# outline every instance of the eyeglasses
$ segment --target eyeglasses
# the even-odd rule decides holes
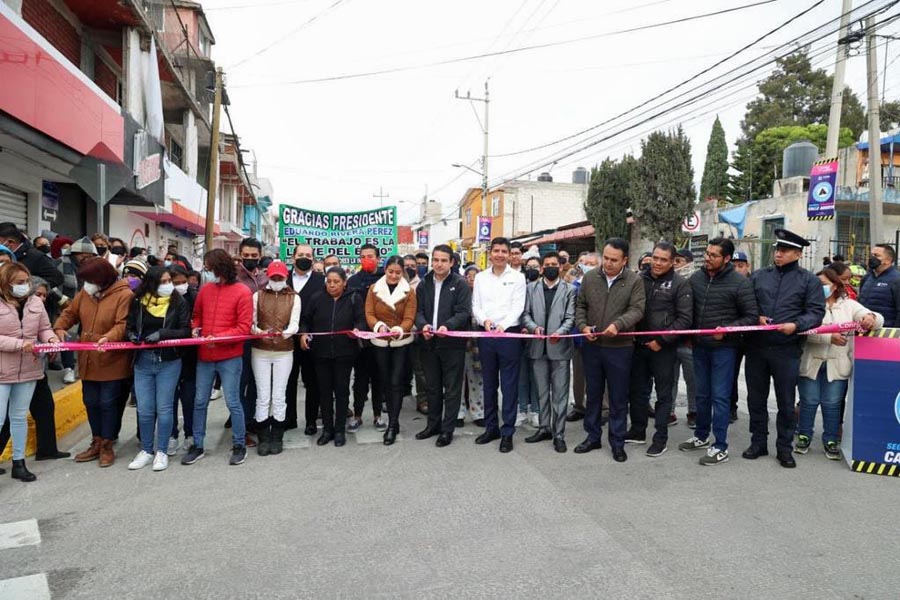
[[[722,255],[713,253],[707,251],[707,252],[704,253],[706,257],[715,259],[718,258],[722,258]]]

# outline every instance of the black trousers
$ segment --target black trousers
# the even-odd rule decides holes
[[[35,424],[37,443],[36,456],[44,456],[55,454],[58,450],[56,437],[55,418],[55,405],[46,374],[42,379],[38,380],[30,403],[29,410]],[[7,416],[0,432],[0,454],[6,447],[10,438],[10,424]]]
[[[376,376],[377,364],[373,346],[364,346],[357,356],[353,368],[354,380],[353,385],[354,407],[354,416],[361,418],[370,387],[372,391],[372,410],[375,417],[381,415],[384,398],[384,392],[379,377]]]
[[[121,388],[116,400],[116,420],[114,428],[114,439],[118,439],[122,424],[122,420],[128,403],[129,396],[131,396],[133,391],[133,375],[122,381]],[[137,423],[137,410],[135,413]],[[139,432],[138,437],[139,440]]]
[[[251,362],[252,350],[252,341],[246,341],[243,348],[242,367],[239,392],[245,420],[245,425],[248,431],[255,431],[256,427],[256,422],[254,417],[257,397],[257,390]]]
[[[320,390],[320,401],[324,431],[331,433],[345,431],[350,392],[349,384],[351,372],[354,364],[352,359],[320,359],[315,361],[315,368]]]
[[[453,434],[460,406],[465,364],[465,347],[438,350],[423,346],[420,354],[425,375],[428,407],[427,428],[432,431]]]
[[[636,345],[632,363],[629,402],[629,408],[632,432],[645,435],[649,419],[646,401],[655,385],[657,400],[655,408],[655,433],[652,441],[666,444],[668,439],[668,422],[672,409],[674,400],[672,396],[677,347],[665,345],[657,353],[642,344]]]
[[[767,405],[771,380],[774,385],[777,404],[776,428],[777,432],[776,449],[779,453],[791,453],[795,426],[795,414],[796,392],[801,352],[799,344],[793,344],[758,347],[747,347],[745,358],[745,367],[750,419],[751,444],[764,448],[767,446],[768,430],[768,416]]]
[[[292,429],[298,426],[297,396],[298,392],[298,380],[302,379],[305,390],[305,424],[315,426],[319,413],[319,401],[320,393],[314,360],[310,352],[301,350],[296,342],[293,354],[293,363],[286,390],[286,398],[287,404],[286,409],[285,428]]]
[[[404,381],[406,369],[409,363],[408,358],[409,345],[397,347],[373,347],[377,366],[377,376],[380,380],[380,384],[385,393],[389,420],[389,428],[395,431],[399,431],[399,418],[402,402]]]
[[[740,366],[741,362],[744,357],[744,352],[743,348],[738,348],[735,365],[731,401],[731,406],[732,410],[736,410],[738,405],[738,383],[740,371]]]

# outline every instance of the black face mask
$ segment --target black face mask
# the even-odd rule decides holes
[[[108,248],[105,246],[96,246],[96,248],[98,255],[102,257],[106,254]]]
[[[253,271],[258,267],[259,261],[258,259],[242,259],[242,263],[245,269],[249,271]]]
[[[415,268],[407,267],[406,266],[405,271],[409,280],[411,280],[415,279],[418,273],[417,269]]]
[[[298,269],[304,272],[309,271],[312,267],[313,263],[311,259],[305,257],[301,257],[296,260],[296,265]]]
[[[540,276],[540,270],[533,268],[527,268],[525,271],[525,275],[526,279],[530,282],[536,281]]]
[[[567,264],[568,260],[568,258],[564,256],[559,256],[561,257],[558,257],[560,265],[561,266]]]
[[[126,254],[125,249],[122,247],[114,247],[110,249],[111,253],[118,256],[122,256]]]
[[[651,263],[646,263],[640,266],[640,270],[643,272],[650,272],[651,268]]]
[[[881,266],[881,260],[875,256],[871,256],[868,261],[868,265],[869,269],[874,271]]]
[[[40,245],[35,248],[43,253],[48,254],[50,251],[50,246],[48,245]]]
[[[545,278],[549,281],[553,281],[557,280],[559,276],[560,268],[556,267],[548,266],[549,267],[544,267],[543,274]]]

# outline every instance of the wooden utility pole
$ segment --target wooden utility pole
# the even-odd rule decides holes
[[[208,195],[205,234],[205,252],[212,250],[215,219],[215,207],[219,174],[219,136],[223,81],[223,72],[221,68],[217,68],[215,76],[215,86],[210,150]]]

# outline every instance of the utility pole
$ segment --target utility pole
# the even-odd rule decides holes
[[[477,111],[475,114],[483,131],[483,143],[482,168],[481,172],[482,178],[482,199],[481,216],[488,216],[487,204],[488,188],[488,163],[489,141],[489,105],[490,101],[489,84],[489,79],[485,81],[485,93],[483,98],[472,97],[471,92],[467,92],[465,96],[460,96],[459,92],[457,89],[454,96],[458,99],[465,100],[470,102],[482,102],[484,105],[484,113],[483,122],[478,116]]]
[[[880,123],[878,88],[877,54],[874,17],[868,17],[865,24],[867,47],[867,71],[869,146],[868,158],[869,190],[870,248],[879,243],[883,243],[883,221],[881,167]]]
[[[378,194],[372,194],[373,198],[377,198],[379,201],[379,207],[383,207],[384,203],[384,199],[389,198],[391,194],[385,194],[381,185]]]
[[[829,118],[825,154],[826,158],[837,158],[844,85],[846,63],[848,51],[848,44],[847,37],[849,32],[850,14],[852,10],[852,0],[843,0],[838,41],[838,50],[836,58]]]
[[[210,154],[208,195],[205,234],[205,252],[212,250],[215,219],[215,206],[219,173],[219,136],[223,81],[223,68],[217,68],[215,75],[215,82]]]

